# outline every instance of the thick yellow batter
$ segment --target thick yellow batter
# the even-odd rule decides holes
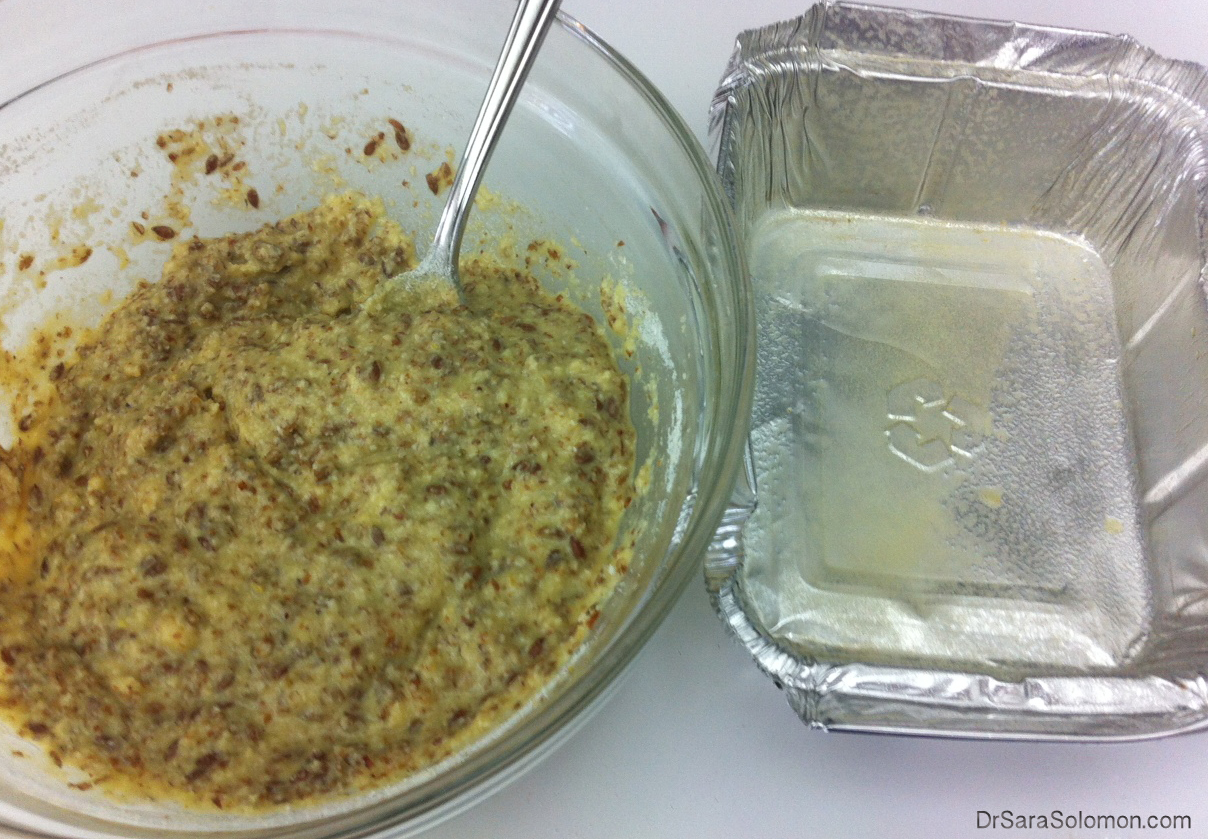
[[[598,325],[587,314],[545,293],[531,277],[477,263],[464,267],[466,305],[445,285],[417,286],[377,313],[361,305],[381,282],[414,262],[410,241],[367,200],[347,194],[256,233],[180,243],[157,285],[142,287],[109,318],[75,363],[54,367],[55,396],[49,408],[22,419],[19,443],[3,460],[6,517],[17,510],[29,573],[0,586],[0,701],[10,719],[58,759],[115,788],[227,808],[256,808],[374,786],[441,759],[496,725],[547,681],[578,644],[625,565],[615,546],[620,515],[632,496],[634,433],[628,418],[627,384]]]

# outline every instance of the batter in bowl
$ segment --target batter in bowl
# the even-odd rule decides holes
[[[617,540],[620,516],[632,498],[634,437],[625,379],[597,322],[523,273],[477,260],[463,265],[466,304],[445,284],[415,286],[382,313],[361,306],[380,283],[414,264],[413,245],[372,200],[345,194],[256,232],[178,244],[159,283],[138,288],[81,347],[77,361],[52,367],[53,399],[19,421],[19,440],[0,465],[14,556],[0,592],[0,710],[53,757],[110,789],[226,809],[257,809],[385,784],[448,756],[501,723],[553,676],[582,641],[629,560]]]

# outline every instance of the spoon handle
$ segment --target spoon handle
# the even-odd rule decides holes
[[[457,171],[448,200],[439,219],[430,256],[442,262],[452,276],[456,277],[456,261],[470,208],[499,133],[502,129],[515,102],[560,4],[560,0],[521,0],[518,7]]]

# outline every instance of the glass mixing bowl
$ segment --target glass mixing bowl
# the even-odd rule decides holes
[[[429,190],[425,176],[460,151],[510,19],[510,4],[454,0],[438,3],[324,2],[167,4],[134,0],[105,4],[11,0],[0,5],[0,29],[10,36],[0,62],[0,304],[4,346],[17,349],[51,315],[93,324],[141,279],[155,280],[171,244],[130,230],[174,224],[177,235],[211,235],[254,227],[315,204],[324,193],[354,188],[378,196],[425,249],[442,199]],[[726,204],[702,150],[660,94],[629,63],[565,13],[551,32],[489,169],[463,250],[541,238],[560,242],[561,258],[540,263],[543,280],[602,317],[601,281],[624,301],[628,331],[613,336],[624,369],[632,378],[632,417],[639,433],[638,461],[650,483],[628,512],[624,527],[636,534],[637,558],[576,658],[512,719],[451,759],[392,786],[336,801],[255,815],[192,812],[172,805],[118,800],[73,787],[32,756],[38,747],[5,730],[0,745],[0,828],[21,836],[271,836],[310,837],[394,836],[413,831],[497,788],[580,722],[640,649],[698,566],[728,499],[744,446],[751,394],[753,329],[747,280]],[[238,175],[220,178],[183,175],[155,140],[176,129],[199,130],[245,164]]]

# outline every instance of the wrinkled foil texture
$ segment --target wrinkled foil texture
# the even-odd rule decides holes
[[[1017,226],[1075,236],[1090,245],[1110,271],[1134,476],[1149,616],[1124,657],[1109,668],[1006,673],[974,662],[955,667],[920,666],[918,662],[828,660],[825,647],[786,641],[752,609],[747,588],[747,526],[765,465],[752,458],[706,560],[706,581],[720,615],[810,726],[834,729],[1032,739],[1137,739],[1208,727],[1208,312],[1205,297],[1208,215],[1208,72],[1198,65],[1165,59],[1127,37],[839,3],[821,3],[799,18],[741,34],[713,102],[710,131],[718,168],[744,236],[770,212],[797,208]],[[761,370],[761,375],[793,381],[788,372]]]

